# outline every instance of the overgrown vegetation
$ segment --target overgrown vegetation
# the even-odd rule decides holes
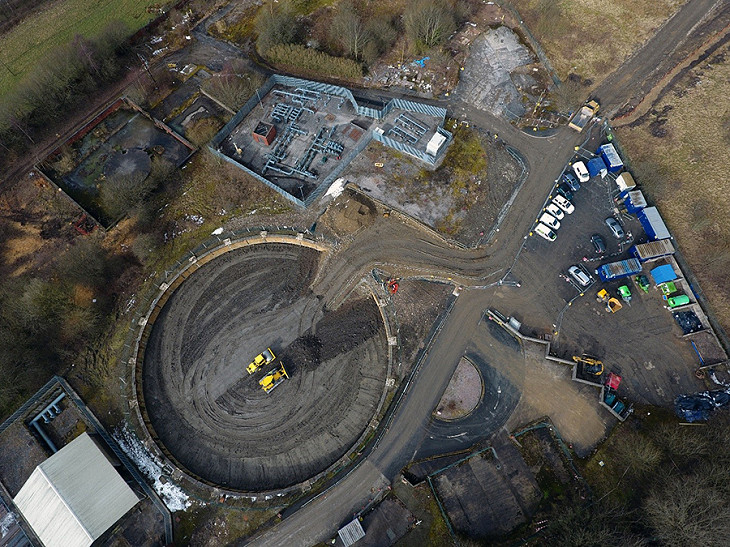
[[[47,125],[61,121],[75,108],[100,88],[116,79],[123,69],[124,60],[128,52],[125,41],[129,29],[120,21],[110,23],[95,39],[87,39],[78,34],[72,42],[49,52],[45,60],[19,85],[16,94],[3,100],[0,106],[0,145],[7,151],[18,153],[35,142],[33,136],[44,129]]]
[[[202,85],[203,89],[234,111],[238,111],[244,104],[264,82],[264,78],[260,74],[247,71],[244,61],[234,60],[225,63],[222,70],[217,74],[205,81]]]
[[[35,272],[4,280],[0,286],[0,337],[6,349],[0,354],[0,370],[4,379],[0,384],[0,413],[5,414],[12,410],[29,391],[38,387],[53,373],[84,362],[90,369],[96,366],[94,347],[103,339],[119,294],[131,288],[139,265],[131,254],[111,252],[103,247],[98,236],[76,242],[67,252],[60,255],[52,267],[42,272]]]
[[[638,184],[659,209],[706,296],[714,313],[726,331],[730,331],[730,299],[726,288],[730,280],[730,226],[723,220],[727,213],[730,188],[724,164],[728,145],[727,96],[730,89],[730,50],[726,45],[701,65],[691,71],[637,123],[618,128],[616,132]]]
[[[223,20],[216,22],[212,28],[216,34],[244,45],[253,40],[259,54],[278,67],[291,70],[291,59],[319,67],[316,72],[344,78],[361,77],[363,70],[355,74],[355,64],[363,63],[365,70],[391,51],[401,36],[403,55],[426,53],[436,58],[443,53],[439,50],[461,22],[467,20],[471,7],[469,0],[451,0],[444,3],[435,3],[428,0],[401,0],[385,3],[362,0],[268,0],[257,9],[251,8],[240,9],[227,23]],[[338,63],[335,58],[347,58],[351,63]]]
[[[360,64],[350,59],[331,56],[325,53],[297,44],[279,44],[270,48],[267,53],[267,59],[273,63],[290,71],[302,74],[312,73],[324,76],[348,79],[355,79],[361,77],[363,72]]]
[[[573,545],[647,545],[657,541],[664,545],[724,545],[727,537],[727,523],[730,513],[726,501],[730,495],[730,459],[725,448],[730,438],[730,417],[725,413],[717,413],[707,427],[682,427],[676,419],[662,410],[654,408],[637,412],[638,416],[619,426],[584,467],[585,476],[594,489],[594,500],[583,506],[576,506],[556,512],[548,527],[547,536],[551,541]]]
[[[606,2],[594,0],[515,0],[511,3],[517,8],[526,25],[540,43],[561,80],[566,80],[571,73],[578,75],[589,88],[596,85],[627,58],[651,36],[661,24],[673,15],[684,2],[680,0],[660,0],[649,3],[621,0]]]

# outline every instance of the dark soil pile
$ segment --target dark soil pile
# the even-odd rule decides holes
[[[292,371],[299,369],[308,370],[313,370],[321,363],[353,349],[376,334],[383,325],[376,305],[371,298],[364,298],[353,302],[345,304],[335,311],[325,313],[324,317],[309,331],[292,342],[282,353],[282,359]]]

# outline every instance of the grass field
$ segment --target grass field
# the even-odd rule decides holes
[[[513,0],[513,4],[519,11],[529,29],[540,42],[559,77],[564,81],[570,73],[575,73],[598,84],[614,68],[626,59],[684,4],[687,0],[655,0],[651,2],[638,2],[634,0],[614,0],[610,2],[602,0]]]
[[[665,220],[708,298],[712,308],[726,332],[730,332],[730,297],[726,288],[730,285],[730,223],[727,218],[730,207],[730,180],[727,176],[727,161],[730,144],[730,111],[727,100],[730,89],[730,47],[725,46],[684,78],[657,104],[643,124],[634,128],[618,128],[617,134],[631,161],[631,165],[639,184],[658,206]]]
[[[65,44],[78,34],[88,37],[93,37],[101,31],[113,20],[122,20],[129,28],[130,32],[134,32],[149,22],[156,15],[145,12],[148,6],[169,4],[169,0],[55,0],[0,37],[0,99],[12,91],[17,84],[52,48]]]

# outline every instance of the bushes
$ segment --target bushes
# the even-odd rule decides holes
[[[285,67],[293,72],[306,73],[316,73],[321,75],[352,79],[360,78],[363,73],[362,65],[350,59],[334,57],[322,52],[296,44],[279,44],[270,48],[266,56],[269,61],[277,65]]]

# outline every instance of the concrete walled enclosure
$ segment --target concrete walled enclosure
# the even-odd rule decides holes
[[[157,445],[171,462],[197,481],[235,491],[266,491],[294,486],[325,471],[361,441],[366,428],[381,405],[389,361],[386,330],[376,303],[369,295],[350,298],[334,312],[325,312],[319,299],[310,290],[322,250],[301,245],[305,241],[297,240],[297,245],[272,243],[240,246],[210,260],[167,288],[165,301],[158,302],[145,325],[137,361],[137,390],[142,414]],[[270,346],[292,377],[267,395],[257,383],[271,365],[250,376],[244,370],[252,358]]]
[[[349,89],[339,86],[273,74],[212,140],[209,147],[213,153],[243,170],[299,206],[308,206],[324,193],[346,167],[373,139],[433,166],[452,140],[452,134],[443,128],[446,112],[444,108],[397,98],[382,104],[356,98]],[[276,126],[270,140],[256,133],[262,122]]]

